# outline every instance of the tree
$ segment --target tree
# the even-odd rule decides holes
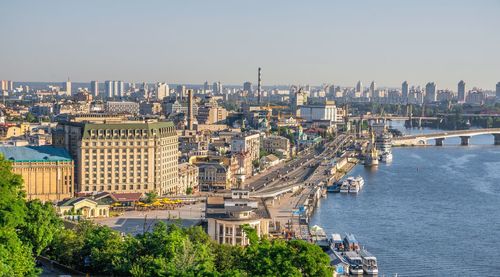
[[[24,193],[22,190],[23,185],[21,176],[11,173],[11,164],[0,156],[0,276],[34,276],[38,274],[39,270],[35,268],[35,262],[30,245],[24,243],[19,237],[17,233],[19,227],[23,225],[26,217],[26,208],[24,200]]]
[[[159,195],[155,192],[157,191],[152,191],[147,193],[146,192],[146,197],[145,202],[148,203],[152,203],[157,200],[158,196]]]
[[[30,112],[29,111],[26,115],[25,119],[27,119],[25,120],[31,123],[33,123],[37,122],[37,119],[35,115]]]
[[[20,228],[20,238],[32,247],[33,253],[36,256],[40,255],[43,250],[50,244],[56,234],[62,226],[61,220],[57,217],[54,209],[51,203],[47,202],[43,204],[38,200],[34,200],[26,203],[27,209],[27,214],[25,222]]]
[[[186,195],[189,195],[193,193],[193,188],[192,187],[188,187],[186,190]]]

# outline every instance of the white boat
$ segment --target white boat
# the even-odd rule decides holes
[[[360,189],[359,183],[355,181],[354,181],[350,183],[349,188],[349,193],[358,193]]]
[[[375,256],[374,256],[366,250],[362,249],[359,253],[362,260],[362,267],[364,272],[369,275],[373,275],[378,274],[378,269],[377,260]]]
[[[364,271],[363,272],[362,260],[361,256],[356,252],[354,251],[348,251],[343,253],[346,260],[349,264],[349,268],[350,274],[355,275],[362,275]]]
[[[360,189],[362,189],[364,185],[364,180],[361,176],[357,176],[357,177],[353,179],[357,182],[358,182]]]
[[[393,156],[391,152],[387,152],[383,153],[381,157],[381,161],[385,163],[389,163],[392,162],[393,158]]]
[[[348,180],[344,180],[342,183],[341,187],[340,188],[340,192],[343,193],[347,193],[349,192],[350,182]]]

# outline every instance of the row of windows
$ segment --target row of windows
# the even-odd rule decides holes
[[[116,190],[127,190],[127,186],[128,188],[128,190],[135,190],[133,189],[139,190],[143,189],[146,190],[148,189],[148,185],[147,184],[142,186],[140,184],[138,185],[119,185],[95,186],[85,186],[85,191],[90,191],[90,189],[92,189],[91,191],[105,191],[105,188],[107,191]]]
[[[130,141],[123,141],[121,142],[85,142],[84,145],[87,146],[125,146],[129,145],[130,146],[135,146],[133,145],[142,146],[140,145],[148,146],[149,144],[148,142],[136,141],[138,142]]]

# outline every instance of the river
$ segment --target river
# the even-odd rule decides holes
[[[327,233],[353,233],[364,247],[378,258],[380,276],[392,276],[396,273],[400,276],[500,276],[500,146],[493,146],[493,135],[471,137],[471,146],[459,146],[459,138],[446,140],[444,146],[393,148],[394,161],[390,164],[382,164],[376,169],[370,170],[358,164],[349,175],[361,175],[365,180],[365,186],[359,195],[329,194],[327,199],[321,201],[311,221],[311,225],[321,225]]]

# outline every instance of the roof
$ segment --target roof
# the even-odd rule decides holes
[[[66,161],[72,161],[72,159],[68,152],[63,148],[59,147],[47,146],[31,146],[9,147],[4,147],[0,147],[0,153],[4,154],[4,159],[17,162],[43,162]]]
[[[117,201],[122,202],[130,202],[139,201],[142,196],[142,193],[112,193],[112,194]]]

